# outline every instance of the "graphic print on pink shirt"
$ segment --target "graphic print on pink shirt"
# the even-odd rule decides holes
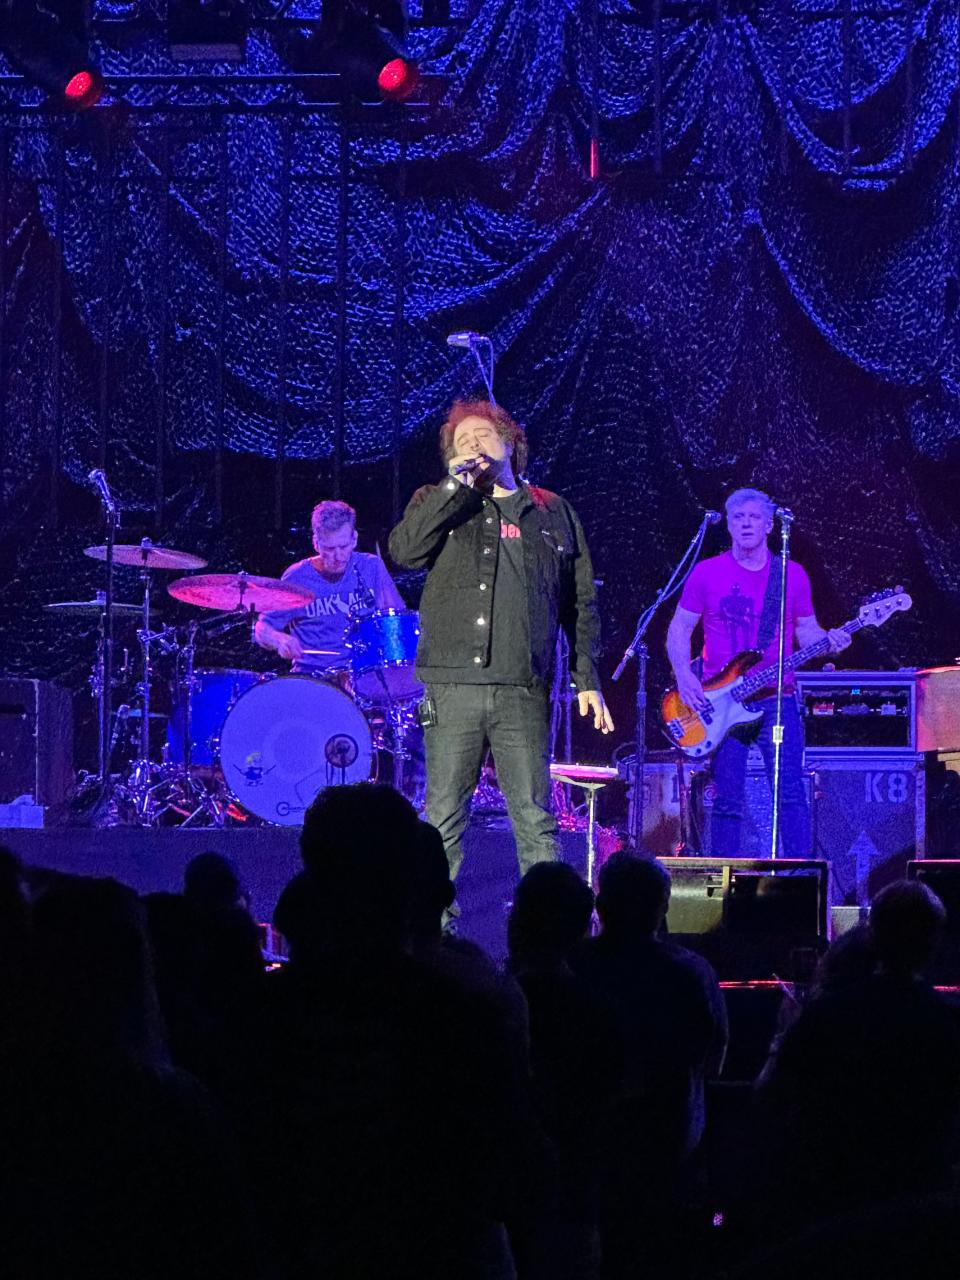
[[[768,557],[766,568],[756,571],[744,568],[729,551],[697,564],[684,586],[680,602],[682,608],[701,615],[704,629],[704,680],[713,676],[741,651],[755,647],[773,556]],[[814,615],[809,577],[801,566],[791,561],[788,573],[787,611],[787,655],[795,650],[794,635],[797,619]],[[775,627],[774,636],[764,653],[761,666],[776,662],[779,629]],[[788,675],[787,684],[793,684],[792,677]]]

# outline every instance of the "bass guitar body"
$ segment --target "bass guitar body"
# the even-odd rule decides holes
[[[738,724],[753,722],[761,717],[763,712],[752,710],[733,696],[735,690],[742,684],[744,676],[763,657],[757,650],[745,650],[738,654],[719,672],[703,685],[705,695],[710,704],[709,709],[697,710],[689,707],[684,703],[676,689],[669,690],[661,701],[661,713],[664,724],[674,744],[690,758],[701,758],[708,755],[718,747],[729,730]]]

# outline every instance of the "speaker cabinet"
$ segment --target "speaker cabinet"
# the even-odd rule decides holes
[[[50,682],[31,679],[9,679],[0,679],[0,803],[9,803],[24,794],[31,795],[36,803],[51,809],[63,805],[69,797],[73,783],[73,717],[72,698],[69,692]]]
[[[723,859],[683,857],[664,860],[673,884],[666,926],[672,939],[706,956],[723,980],[737,981],[769,979],[775,975],[797,981],[807,978],[827,938],[828,866],[823,861],[783,859]]]
[[[853,754],[823,758],[807,756],[807,763],[814,770],[816,815],[815,834],[817,856],[830,861],[832,869],[831,902],[838,904],[865,906],[883,886],[905,876],[908,860],[924,855],[924,775],[921,756],[909,753],[881,757]]]

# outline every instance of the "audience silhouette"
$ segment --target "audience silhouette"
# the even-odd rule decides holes
[[[926,976],[946,911],[924,883],[892,884],[876,897],[868,921],[827,950],[808,993],[784,998],[782,1022],[756,1087],[742,1083],[711,1129],[749,1154],[733,1164],[703,1160],[707,1082],[721,1074],[728,1033],[723,994],[708,962],[671,942],[666,930],[670,875],[654,858],[622,851],[601,868],[598,895],[562,862],[532,866],[517,887],[508,922],[509,962],[500,970],[478,946],[441,931],[455,894],[439,833],[389,786],[328,787],[307,810],[301,835],[302,870],[284,889],[273,920],[288,942],[288,963],[267,963],[237,866],[212,851],[192,859],[181,892],[137,896],[117,883],[26,870],[0,847],[0,1257],[11,1280],[94,1277],[98,1280],[308,1280],[694,1280],[849,1276],[938,1278],[958,1273],[956,1170],[960,1146],[960,1017]]]
[[[721,1070],[727,1039],[726,1012],[716,975],[705,959],[671,943],[662,933],[670,896],[670,878],[664,867],[654,859],[620,851],[601,868],[597,906],[603,931],[585,943],[576,956],[576,971],[587,986],[606,1002],[620,1035],[623,1054],[623,1090],[610,1126],[605,1156],[606,1174],[602,1197],[604,1269],[609,1276],[635,1275],[640,1264],[654,1273],[678,1253],[678,1211],[693,1195],[697,1174],[695,1157],[705,1128],[705,1079]]]
[[[771,1140],[770,1165],[762,1190],[765,1196],[772,1188],[788,1197],[795,1221],[811,1221],[830,1213],[863,1208],[879,1199],[946,1189],[957,1153],[957,1128],[960,1117],[960,1035],[956,1013],[923,978],[943,924],[944,908],[934,893],[921,882],[899,882],[888,886],[874,899],[870,915],[871,973],[829,986],[809,1002],[785,1034],[763,1088]]]

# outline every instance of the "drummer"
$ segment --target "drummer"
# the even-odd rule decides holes
[[[357,551],[356,511],[343,501],[327,500],[314,507],[311,520],[313,544],[316,554],[290,565],[281,576],[284,581],[308,589],[315,597],[309,604],[290,610],[265,611],[256,623],[255,638],[263,648],[271,649],[293,663],[293,671],[316,673],[346,669],[350,665],[349,635],[353,621],[377,610],[393,609],[402,611],[407,608],[381,557]]]

